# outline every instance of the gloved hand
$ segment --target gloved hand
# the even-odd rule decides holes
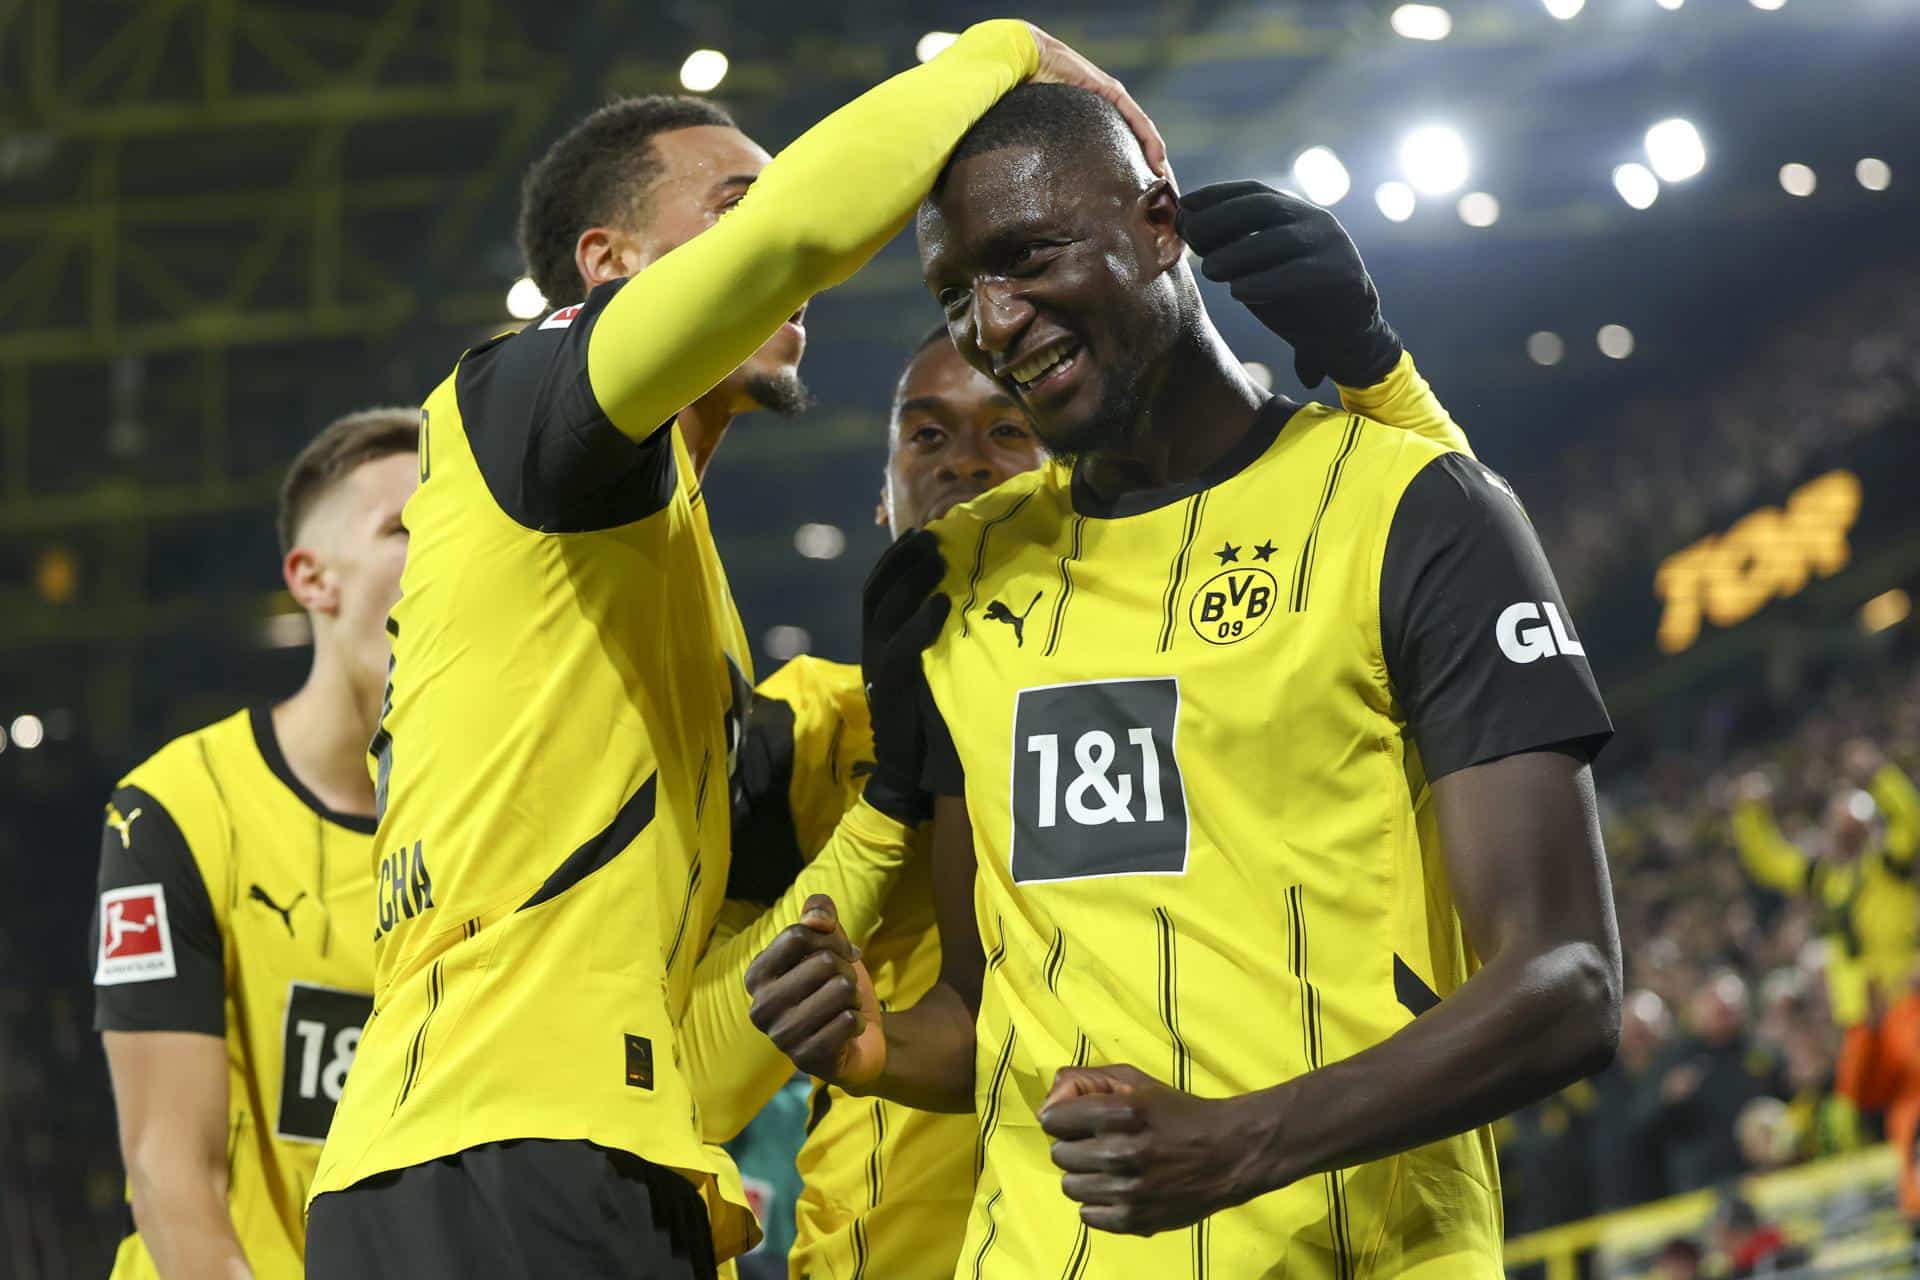
[[[1181,198],[1178,231],[1200,257],[1205,278],[1230,284],[1232,293],[1271,331],[1294,348],[1296,372],[1305,387],[1315,387],[1328,374],[1345,386],[1364,387],[1377,383],[1391,371],[1402,353],[1402,343],[1381,316],[1379,297],[1354,244],[1332,213],[1310,202],[1253,181],[1233,181],[1199,188]]]
[[[878,560],[863,589],[861,664],[873,729],[875,765],[864,792],[870,805],[911,826],[927,818],[932,807],[921,785],[927,751],[922,702],[927,696],[920,655],[941,631],[951,606],[950,598],[936,591],[945,571],[935,535],[919,529],[903,536]]]

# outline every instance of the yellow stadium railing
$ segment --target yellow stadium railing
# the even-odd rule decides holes
[[[1578,1280],[1580,1256],[1599,1247],[1621,1252],[1651,1250],[1667,1240],[1699,1231],[1712,1217],[1720,1196],[1714,1190],[1702,1190],[1528,1234],[1507,1241],[1504,1258],[1508,1269],[1544,1265],[1547,1280]],[[1740,1189],[1763,1215],[1777,1215],[1800,1210],[1841,1193],[1872,1187],[1891,1188],[1897,1176],[1897,1157],[1885,1145],[1743,1180]]]

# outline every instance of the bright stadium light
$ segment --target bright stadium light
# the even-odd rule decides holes
[[[1630,162],[1616,167],[1612,174],[1613,185],[1623,200],[1633,208],[1639,210],[1647,209],[1657,200],[1660,188],[1659,180],[1649,168],[1636,162]]]
[[[529,277],[523,276],[513,283],[506,295],[506,307],[509,314],[516,319],[531,320],[547,311],[547,301],[534,281]]]
[[[693,92],[707,92],[713,90],[724,80],[730,65],[725,53],[711,49],[698,49],[688,55],[680,70],[680,80],[684,88]]]
[[[1558,334],[1550,331],[1539,331],[1529,336],[1527,343],[1527,354],[1533,362],[1542,366],[1552,366],[1558,364],[1565,355],[1565,343]]]
[[[955,32],[935,30],[926,33],[920,37],[915,46],[916,58],[923,63],[929,61],[954,43],[959,38]]]
[[[1390,181],[1380,185],[1375,191],[1375,202],[1383,216],[1394,222],[1405,222],[1413,215],[1416,205],[1416,195],[1412,188],[1403,182]]]
[[[1817,178],[1815,172],[1806,164],[1795,162],[1782,166],[1778,174],[1781,187],[1790,195],[1796,197],[1806,197],[1811,195],[1817,187]]]
[[[1272,391],[1274,383],[1274,377],[1270,367],[1264,363],[1256,361],[1243,362],[1243,369],[1252,381],[1264,391]]]
[[[1552,18],[1564,21],[1576,16],[1585,8],[1585,0],[1542,0],[1543,6]]]
[[[1333,206],[1349,193],[1351,185],[1349,173],[1336,154],[1328,147],[1314,146],[1301,153],[1293,162],[1292,177],[1306,198],[1321,206]]]
[[[1890,186],[1891,176],[1890,166],[1884,160],[1868,157],[1860,160],[1855,167],[1855,176],[1860,185],[1867,190],[1877,192],[1886,190]]]
[[[44,726],[38,715],[24,714],[14,718],[10,727],[10,734],[15,745],[24,750],[33,750],[42,744],[45,735]]]
[[[1390,18],[1392,29],[1403,38],[1426,41],[1438,41],[1446,38],[1452,31],[1452,20],[1448,11],[1438,5],[1411,3],[1401,5],[1394,10]]]
[[[1680,9],[1684,5],[1684,0],[1655,0],[1661,8],[1671,11]]]
[[[1784,7],[1786,0],[1748,0],[1753,7],[1765,11],[1775,11]]]
[[[1630,356],[1634,349],[1634,336],[1626,326],[1617,324],[1608,324],[1600,328],[1596,337],[1597,344],[1603,355],[1615,360],[1623,360]]]
[[[1429,125],[1415,129],[1404,138],[1398,151],[1403,172],[1415,190],[1423,194],[1436,196],[1449,194],[1463,186],[1469,174],[1469,156],[1465,142],[1457,131],[1445,125]]]
[[[1646,133],[1644,143],[1652,170],[1662,180],[1669,183],[1683,181],[1699,174],[1705,168],[1706,156],[1704,144],[1696,127],[1684,118],[1670,118],[1654,124]]]
[[[1471,227],[1482,228],[1494,225],[1500,217],[1500,206],[1496,197],[1486,192],[1470,192],[1460,198],[1457,204],[1457,212],[1462,222]]]
[[[844,532],[836,525],[824,523],[805,523],[796,530],[794,542],[797,553],[806,558],[820,560],[831,560],[841,555],[847,546]]]
[[[811,645],[811,635],[804,627],[782,624],[770,628],[765,634],[763,642],[768,655],[778,661],[786,661],[809,652]]]
[[[1870,634],[1886,630],[1905,620],[1912,613],[1912,602],[1908,592],[1896,588],[1870,599],[1860,610],[1860,621],[1862,628]]]

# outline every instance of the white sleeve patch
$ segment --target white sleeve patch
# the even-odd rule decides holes
[[[100,939],[94,983],[101,986],[175,978],[176,968],[162,884],[153,883],[112,889],[102,893],[100,908]]]

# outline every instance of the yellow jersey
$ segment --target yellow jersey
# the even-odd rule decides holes
[[[795,1280],[911,1280],[949,1276],[962,1241],[972,1194],[973,1121],[971,1116],[923,1112],[877,1098],[852,1096],[816,1081],[806,1139],[796,1158],[802,1185],[788,1270]],[[754,807],[735,843],[736,857],[758,865],[779,864],[772,852],[787,844],[797,862],[809,859],[824,846],[861,793],[872,767],[872,729],[859,667],[802,656],[764,680],[756,692],[749,741],[768,755],[768,773],[785,804]],[[910,1008],[936,983],[941,965],[929,865],[924,853],[907,864],[885,903],[880,922],[861,951],[883,1008]],[[792,871],[773,877],[783,884]]]
[[[376,910],[364,920],[375,960],[374,1009],[315,1184],[315,1195],[482,1144],[529,1137],[582,1140],[631,1153],[689,1176],[707,1200],[721,1257],[742,1248],[753,1228],[732,1162],[701,1140],[696,1103],[679,1064],[674,1028],[727,878],[730,764],[745,709],[750,658],[682,437],[672,422],[637,443],[612,427],[583,374],[588,336],[625,281],[600,286],[586,302],[470,352],[424,403],[420,484],[404,511],[411,536],[400,601],[392,611],[393,669],[374,753],[380,804]]]
[[[958,1275],[1016,1277],[1501,1275],[1502,1219],[1493,1139],[1486,1128],[1279,1190],[1183,1230],[1141,1240],[1088,1230],[1063,1192],[1036,1114],[1061,1067],[1124,1062],[1202,1097],[1259,1091],[1379,1043],[1465,982],[1477,966],[1455,912],[1429,799],[1431,779],[1501,755],[1550,746],[1590,755],[1611,731],[1586,659],[1533,531],[1505,482],[1465,454],[1350,412],[1273,400],[1239,444],[1196,482],[1100,502],[1055,461],[937,520],[954,610],[924,664],[952,749],[928,763],[933,789],[966,798],[976,849],[975,909],[987,966],[977,1028],[978,1187]]]
[[[97,1030],[194,1032],[225,1038],[229,1064],[228,1211],[255,1277],[295,1279],[303,1274],[305,1199],[371,1003],[373,955],[364,924],[373,909],[372,820],[330,811],[292,774],[279,747],[268,710],[244,711],[173,741],[121,779],[106,808],[93,943]],[[139,1234],[130,1234],[119,1248],[112,1273],[116,1280],[143,1280],[158,1274]]]

